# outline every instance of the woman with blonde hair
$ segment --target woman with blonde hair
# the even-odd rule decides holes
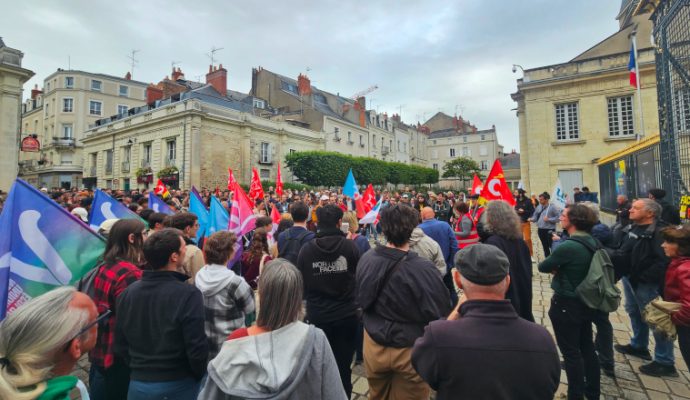
[[[359,222],[355,211],[348,211],[344,213],[342,220],[343,223],[348,223],[348,227],[347,238],[353,241],[359,252],[360,256],[364,255],[367,251],[371,249],[370,243],[365,236],[359,234]]]
[[[520,219],[513,207],[501,200],[489,202],[486,207],[486,219],[485,228],[489,235],[482,242],[498,247],[506,254],[510,262],[510,285],[505,298],[510,300],[519,316],[529,321],[534,322],[532,311],[532,266],[530,252],[523,238]]]

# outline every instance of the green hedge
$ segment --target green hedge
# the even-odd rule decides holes
[[[356,180],[360,184],[369,184],[382,185],[387,183],[396,184],[408,184],[412,185],[421,184],[437,183],[439,179],[439,173],[434,169],[395,162],[390,162],[364,157],[355,157],[333,152],[314,151],[298,152],[287,155],[285,159],[287,165],[298,179],[307,185],[316,186],[327,186],[331,187],[342,186],[351,167]]]
[[[283,182],[283,189],[285,190],[289,189],[294,191],[311,190],[311,186],[303,184],[287,182]],[[275,181],[269,181],[265,180],[261,182],[264,190],[268,192],[268,188],[272,186],[275,191]],[[239,184],[247,193],[249,189],[249,184]]]

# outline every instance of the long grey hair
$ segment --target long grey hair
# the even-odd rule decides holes
[[[258,285],[258,290],[261,301],[257,321],[259,327],[269,330],[275,330],[294,322],[302,317],[303,281],[301,272],[289,261],[281,257],[266,264],[261,274]]]
[[[492,233],[501,237],[511,240],[522,238],[521,224],[518,216],[514,209],[507,203],[501,200],[497,200],[493,201],[490,201],[486,207],[486,217],[485,228]]]

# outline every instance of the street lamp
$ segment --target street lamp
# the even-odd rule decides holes
[[[513,64],[512,67],[512,72],[516,74],[518,67],[522,72],[524,76],[524,69],[521,65],[515,64]]]

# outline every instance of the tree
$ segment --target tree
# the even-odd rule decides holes
[[[466,157],[458,157],[449,162],[446,162],[443,167],[444,171],[442,177],[445,178],[456,178],[460,180],[464,188],[465,182],[472,179],[475,174],[482,178],[481,170],[477,162],[470,158]]]

